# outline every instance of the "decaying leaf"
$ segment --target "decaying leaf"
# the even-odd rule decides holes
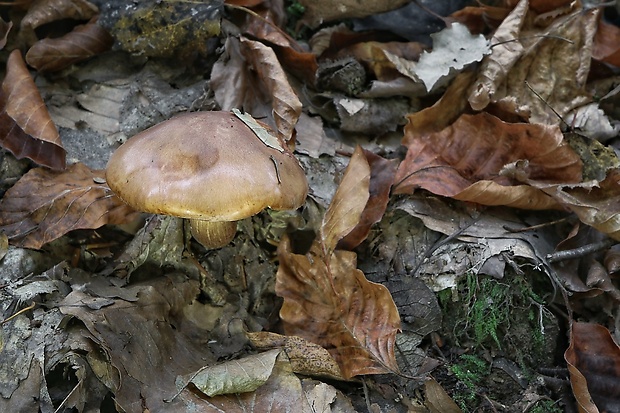
[[[103,171],[93,171],[81,163],[75,163],[63,172],[56,172],[41,168],[32,169],[27,173],[10,189],[6,193],[0,203],[0,230],[8,236],[12,244],[27,248],[37,248],[75,229],[84,229],[97,228],[105,224],[119,224],[132,219],[133,211],[110,191],[106,184],[102,184],[104,177]]]
[[[92,19],[88,24],[75,27],[72,31],[64,36],[57,38],[49,38],[43,39],[34,44],[28,51],[26,55],[26,61],[29,65],[42,72],[50,72],[57,71],[69,66],[74,63],[85,60],[109,49],[112,45],[113,39],[107,31],[96,23],[96,19]]]
[[[482,110],[490,103],[494,103],[506,110],[534,123],[557,124],[561,122],[557,115],[564,116],[572,110],[591,101],[584,89],[590,67],[592,45],[598,13],[596,9],[584,10],[579,9],[567,15],[555,18],[545,27],[541,28],[525,17],[527,1],[522,0],[498,29],[492,40],[493,53],[484,59],[478,79],[473,85],[469,100],[474,110]]]
[[[406,158],[400,165],[395,178],[395,193],[406,193],[418,188],[423,188],[437,194],[489,205],[510,205],[523,208],[540,209],[551,208],[554,203],[548,197],[529,188],[519,188],[512,194],[513,189],[505,187],[515,183],[503,169],[513,162],[519,161],[527,165],[527,177],[544,182],[580,183],[582,178],[582,162],[578,155],[564,142],[562,133],[557,126],[519,123],[506,123],[487,113],[482,113],[475,115],[462,115],[455,123],[438,133],[419,134],[411,127],[406,128],[403,143],[409,147]]]
[[[620,349],[611,336],[608,330],[600,325],[573,321],[571,328],[571,340],[570,347],[566,350],[565,355],[571,377],[571,384],[581,412],[586,413],[611,412],[620,410],[620,402],[617,395],[620,391]]]
[[[480,61],[483,57],[491,52],[488,42],[483,35],[473,36],[465,26],[459,23],[453,23],[451,27],[445,29],[438,33],[431,35],[433,39],[433,50],[429,53],[426,52],[421,55],[418,63],[414,66],[413,70],[417,77],[424,82],[427,91],[431,91],[441,79],[443,83],[449,75],[461,70],[466,66],[472,63]]]
[[[7,72],[2,84],[0,95],[0,144],[11,152],[19,159],[26,157],[41,165],[59,170],[66,169],[66,153],[61,143],[58,131],[51,118],[35,84],[27,69],[19,50],[15,50],[10,54],[7,64]]]
[[[316,377],[325,377],[334,380],[344,380],[339,367],[333,358],[326,349],[301,337],[295,336],[285,336],[274,333],[266,332],[257,332],[255,333],[247,333],[248,338],[256,348],[264,350],[266,349],[281,348],[285,351],[289,359],[293,371],[299,374]]]
[[[265,383],[271,375],[277,358],[281,351],[278,348],[254,355],[245,357],[239,360],[232,360],[212,366],[205,367],[195,373],[191,374],[190,382],[196,386],[201,392],[210,397],[222,394],[227,394],[253,392]]]
[[[284,237],[278,248],[279,266],[276,278],[276,293],[284,299],[280,314],[287,334],[301,336],[326,348],[338,363],[343,374],[348,379],[359,374],[375,374],[398,371],[394,353],[395,338],[400,326],[400,317],[388,290],[382,285],[369,282],[361,271],[356,268],[357,257],[355,253],[344,251],[334,251],[337,242],[357,224],[368,199],[369,167],[359,147],[353,155],[342,180],[324,217],[319,234],[306,255],[293,254],[290,238]]]

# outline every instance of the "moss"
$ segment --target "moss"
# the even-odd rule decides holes
[[[451,366],[450,369],[455,376],[465,387],[463,390],[458,392],[453,395],[455,401],[463,410],[467,410],[467,406],[477,401],[478,389],[490,371],[490,366],[482,359],[474,355],[464,354],[459,357],[459,361]]]

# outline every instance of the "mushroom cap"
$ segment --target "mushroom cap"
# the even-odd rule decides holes
[[[278,210],[296,209],[305,202],[308,186],[304,171],[285,144],[280,151],[268,146],[241,120],[231,112],[214,111],[182,114],[158,124],[132,137],[112,154],[107,166],[106,177],[109,186],[122,200],[137,210],[186,218],[213,221],[236,221],[253,215],[268,207]]]

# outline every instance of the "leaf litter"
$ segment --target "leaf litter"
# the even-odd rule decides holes
[[[118,2],[57,1],[32,3],[21,20],[12,18],[3,30],[8,70],[2,86],[3,146],[23,160],[16,169],[10,154],[3,155],[0,169],[6,190],[0,203],[0,231],[9,245],[2,246],[0,410],[7,411],[431,411],[559,411],[574,408],[589,412],[615,409],[605,401],[616,390],[599,384],[617,382],[618,371],[599,367],[617,365],[617,247],[617,112],[614,108],[617,24],[605,9],[574,2],[507,1],[463,8],[450,16],[436,16],[420,2],[398,10],[399,2],[347,3],[338,8],[302,2],[287,9],[261,2],[147,3],[114,14]],[[135,133],[180,111],[236,109],[270,125],[305,166],[311,195],[302,210],[283,213],[266,212],[241,224],[232,245],[209,252],[193,241],[181,220],[138,216],[112,195],[99,170],[113,147]],[[411,36],[395,23],[412,14],[431,30]],[[60,140],[83,151],[68,159]],[[352,30],[337,22],[350,17]],[[359,26],[383,31],[358,33]]]

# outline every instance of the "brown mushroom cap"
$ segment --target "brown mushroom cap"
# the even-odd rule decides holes
[[[106,174],[108,185],[120,198],[135,209],[147,212],[210,221],[236,221],[253,215],[268,207],[278,210],[296,209],[304,203],[308,189],[306,177],[297,160],[288,149],[277,150],[268,146],[242,121],[231,112],[214,112],[185,113],[156,125],[134,136],[113,153],[108,164]]]

